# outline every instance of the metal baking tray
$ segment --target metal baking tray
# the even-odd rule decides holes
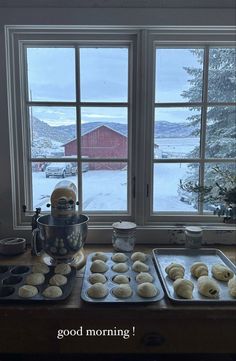
[[[170,300],[179,303],[216,303],[220,304],[225,302],[232,303],[236,303],[236,299],[229,294],[227,282],[219,281],[214,279],[218,284],[220,288],[220,294],[219,298],[213,299],[202,296],[198,291],[197,286],[197,279],[191,276],[190,269],[191,265],[195,262],[204,262],[208,266],[209,272],[209,276],[211,276],[211,266],[214,264],[219,263],[223,264],[232,270],[236,275],[236,267],[219,249],[197,249],[175,248],[158,248],[153,250],[153,256],[166,293]],[[185,270],[185,274],[184,278],[190,280],[194,283],[193,298],[191,299],[184,299],[176,295],[173,288],[173,281],[168,276],[165,271],[165,269],[171,262],[183,264]]]
[[[67,275],[64,276],[67,277],[67,283],[60,287],[63,293],[60,297],[52,298],[48,298],[42,295],[42,291],[49,286],[49,280],[54,274],[54,266],[49,266],[50,272],[47,274],[45,274],[45,282],[41,285],[35,286],[38,290],[38,294],[30,298],[23,298],[18,295],[18,291],[20,287],[26,284],[26,278],[32,271],[32,265],[0,265],[0,302],[5,301],[5,302],[12,301],[28,302],[35,301],[41,302],[48,301],[60,301],[66,299],[70,294],[73,288],[75,282],[76,272],[75,268],[71,267],[71,272]]]
[[[89,281],[89,277],[92,273],[90,269],[92,262],[92,258],[95,253],[90,254],[87,258],[86,266],[83,281],[81,293],[81,297],[84,301],[94,303],[147,303],[160,301],[164,296],[164,292],[160,281],[155,268],[151,255],[147,255],[147,259],[144,263],[149,266],[149,272],[154,278],[152,283],[155,285],[158,291],[157,295],[151,298],[144,298],[139,296],[136,291],[138,283],[137,283],[135,278],[138,274],[138,272],[133,271],[132,268],[133,261],[130,259],[132,253],[128,252],[123,252],[128,256],[128,260],[126,262],[129,268],[127,272],[121,273],[114,272],[112,269],[112,266],[117,263],[112,260],[112,255],[115,253],[105,253],[109,259],[105,262],[109,267],[106,273],[102,273],[107,279],[106,285],[108,289],[108,293],[104,298],[98,299],[92,298],[88,296],[87,291],[91,285]],[[113,294],[112,289],[120,285],[113,282],[112,280],[115,275],[127,275],[130,279],[130,285],[133,291],[131,296],[127,298],[118,298]]]

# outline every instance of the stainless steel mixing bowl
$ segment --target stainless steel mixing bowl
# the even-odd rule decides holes
[[[42,249],[50,256],[54,259],[57,260],[70,262],[75,254],[82,248],[85,242],[87,235],[88,226],[87,225],[88,219],[87,215],[82,215],[75,216],[71,218],[64,219],[55,218],[50,215],[45,215],[38,218],[37,222],[38,228],[34,232],[34,237],[33,246],[37,255],[39,252],[37,245],[36,237],[40,241]]]

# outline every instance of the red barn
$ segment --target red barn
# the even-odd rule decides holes
[[[127,136],[116,130],[111,128],[107,125],[101,125],[97,127],[84,133],[81,138],[81,155],[85,157],[92,158],[127,158],[128,153],[127,144]],[[117,163],[108,162],[104,163],[89,163],[89,169],[121,169],[125,167],[124,163],[117,162]],[[63,145],[65,148],[65,156],[70,156],[77,155],[77,139],[74,139]]]

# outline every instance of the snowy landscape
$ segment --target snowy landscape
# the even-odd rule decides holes
[[[83,172],[82,179],[82,205],[83,211],[103,211],[107,212],[112,211],[127,211],[127,171],[125,167],[124,170],[90,170]],[[180,180],[186,178],[188,170],[187,164],[155,164],[153,174],[154,179],[153,200],[153,211],[196,211],[193,206],[180,200],[181,197],[178,191]],[[192,130],[183,123],[173,123],[164,121],[160,121],[155,123],[155,137],[154,142],[156,146],[154,150],[154,158],[186,158],[191,151],[198,145],[199,138],[189,136]],[[67,141],[75,138],[76,130],[75,125],[59,126],[52,126],[34,117],[32,122],[33,128],[32,157],[46,158],[51,157],[60,158],[64,156],[64,149],[63,145]],[[50,196],[55,186],[61,179],[57,177],[46,178],[45,167],[49,164],[45,162],[44,167],[35,162],[32,167],[33,199],[33,208],[40,207],[45,211],[49,210],[45,205],[50,202]],[[127,125],[122,123],[110,122],[108,126],[122,134],[127,135]],[[105,123],[106,122],[89,122],[82,125],[81,130],[83,134]],[[77,185],[77,175],[70,175],[67,179],[73,182]]]
[[[83,211],[127,211],[127,170],[91,170],[83,173],[82,183],[83,192],[82,196],[83,200]],[[184,178],[188,170],[186,164],[162,164],[154,167],[154,211],[197,211],[192,206],[181,201],[178,192],[179,179]],[[50,196],[55,186],[62,179],[56,178],[45,178],[45,172],[33,172],[33,204],[34,208],[39,207],[43,210],[49,210],[45,205],[50,202]],[[71,176],[66,178],[77,185],[77,176]]]

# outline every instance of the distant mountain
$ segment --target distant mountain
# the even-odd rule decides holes
[[[35,141],[37,138],[46,137],[52,139],[56,141],[64,144],[73,139],[76,138],[76,125],[56,126],[51,126],[35,117],[33,117],[33,122],[32,127]],[[192,132],[194,127],[188,126],[184,123],[174,123],[166,121],[155,122],[155,138],[182,137],[190,137]],[[81,133],[82,135],[100,126],[105,124],[104,122],[92,122],[88,123],[83,123],[81,126]],[[128,134],[127,133],[127,126],[128,125],[114,122],[106,123],[107,126],[119,132],[124,135]]]
[[[194,127],[190,125],[186,125],[186,123],[176,123],[165,121],[157,121],[159,122],[155,122],[155,137],[160,138],[174,138],[179,137],[177,138],[184,137],[182,138],[189,137],[190,137],[195,128]]]

